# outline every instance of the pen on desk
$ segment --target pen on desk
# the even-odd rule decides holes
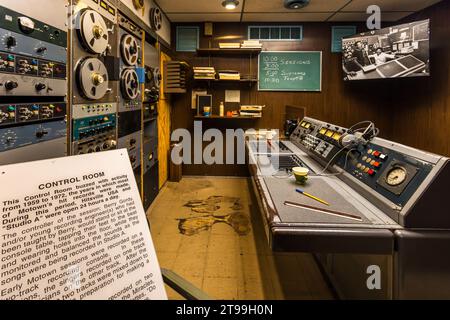
[[[305,192],[302,190],[297,188],[296,191],[297,192],[302,194],[312,199],[321,203],[329,206],[329,203],[321,199],[310,194]]]
[[[348,219],[359,221],[363,221],[363,219],[359,216],[342,212],[331,210],[306,205],[289,201],[284,201],[284,205],[292,207],[307,209],[308,209],[330,215]]]

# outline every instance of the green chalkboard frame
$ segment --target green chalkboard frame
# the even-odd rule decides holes
[[[322,92],[322,84],[323,66],[322,68],[323,60],[323,51],[263,51],[258,57],[258,91],[287,92]],[[320,55],[320,87],[315,90],[308,89],[304,89],[298,88],[300,89],[282,88],[272,88],[274,89],[268,88],[264,88],[262,89],[260,85],[261,84],[260,79],[260,72],[261,66],[260,68],[261,57],[266,53],[319,53]]]

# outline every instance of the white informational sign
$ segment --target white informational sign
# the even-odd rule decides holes
[[[225,102],[236,103],[240,103],[240,90],[225,90]]]
[[[139,194],[126,149],[5,166],[0,166],[0,212],[1,216],[0,231],[0,299],[167,299],[162,277]]]

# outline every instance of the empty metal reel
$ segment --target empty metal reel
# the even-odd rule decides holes
[[[108,75],[107,70],[103,62],[96,58],[88,58],[81,61],[78,66],[77,71],[77,81],[80,92],[81,91],[82,95],[91,100],[96,100],[100,99],[104,97],[108,90]]]
[[[150,23],[153,30],[157,31],[161,29],[162,27],[162,13],[160,9],[156,7],[155,7],[150,10]]]
[[[121,88],[122,94],[125,99],[132,100],[137,98],[139,94],[139,83],[138,76],[135,70],[133,69],[126,69],[122,71],[121,80]]]
[[[109,38],[108,33],[108,29],[105,21],[99,13],[93,10],[86,10],[81,14],[80,21],[80,25],[79,34],[82,41],[83,45],[89,52],[99,54],[103,53],[107,49],[108,45]]]
[[[130,35],[125,35],[122,37],[121,44],[121,52],[123,61],[129,66],[134,66],[137,64],[139,57],[139,46],[137,41],[136,38]]]
[[[153,79],[155,87],[158,89],[160,88],[162,76],[160,70],[160,68],[156,67],[153,72]]]

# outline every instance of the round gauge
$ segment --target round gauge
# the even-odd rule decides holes
[[[388,173],[386,177],[386,183],[390,186],[397,186],[401,184],[405,181],[407,177],[407,173],[406,170],[402,167],[393,167]]]
[[[0,141],[5,149],[8,149],[14,146],[18,138],[15,132],[11,130],[7,130],[7,131],[3,133],[4,134],[0,136]]]
[[[18,19],[19,25],[19,29],[20,27],[21,31],[27,34],[29,34],[33,32],[35,28],[35,24],[34,21],[27,17],[19,17]]]

